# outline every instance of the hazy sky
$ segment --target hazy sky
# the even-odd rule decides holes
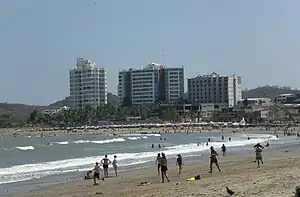
[[[300,14],[300,0],[251,0],[247,1],[235,0],[185,0],[39,0],[0,0],[0,102],[18,102],[30,104],[48,104],[69,95],[68,70],[75,66],[77,56],[97,61],[97,66],[106,68],[108,73],[108,91],[116,93],[118,69],[139,67],[152,62],[163,63],[168,66],[173,67],[184,65],[186,77],[191,77],[201,74],[216,72],[223,74],[236,74],[243,77],[243,88],[251,88],[266,84],[272,84],[285,85],[300,88],[298,77],[300,73],[300,28],[299,24]],[[164,62],[162,56],[162,48],[164,48]]]

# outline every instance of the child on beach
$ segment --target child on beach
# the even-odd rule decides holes
[[[176,166],[180,167],[179,168],[179,172],[178,170],[179,176],[180,176],[182,168],[183,162],[182,156],[179,154],[177,155]]]
[[[222,150],[222,155],[225,156],[226,156],[226,147],[224,143],[221,148]]]
[[[164,183],[164,178],[166,178],[168,182],[170,181],[167,175],[168,168],[167,167],[167,159],[164,153],[162,153],[161,162],[160,160],[161,168],[161,173],[162,179],[162,183]]]
[[[158,175],[160,175],[161,161],[161,157],[160,153],[158,153],[155,163],[156,165],[157,163],[157,169]]]
[[[108,167],[111,162],[108,158],[106,154],[105,157],[101,160],[102,166],[103,164],[104,174],[105,178],[108,178]]]
[[[112,163],[116,176],[117,178],[117,174],[118,164],[117,157],[118,156],[114,155],[114,159]]]
[[[214,163],[217,167],[220,173],[221,171],[221,170],[218,163],[218,159],[217,158],[218,154],[212,145],[210,148],[211,152],[210,161],[210,169],[209,173],[212,173],[212,166]]]
[[[101,169],[97,161],[96,164],[94,168],[94,175],[93,179],[94,181],[94,185],[98,185],[98,183],[96,179],[100,180],[100,173]],[[101,179],[104,181],[104,178]]]

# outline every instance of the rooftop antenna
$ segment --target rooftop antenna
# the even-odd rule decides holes
[[[162,63],[164,66],[164,48],[162,48]]]

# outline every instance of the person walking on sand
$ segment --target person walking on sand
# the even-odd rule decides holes
[[[101,169],[97,161],[96,164],[94,168],[94,175],[93,179],[94,181],[94,185],[98,185],[98,183],[96,179],[100,180],[100,173]],[[104,178],[101,179],[104,181]]]
[[[170,181],[167,175],[168,168],[167,165],[167,159],[164,153],[162,153],[161,162],[161,169],[162,183],[164,183],[164,178],[166,178],[168,182]]]
[[[264,146],[256,146],[255,149],[256,156],[257,166],[259,169],[260,165],[260,161],[262,165],[263,163],[262,155],[263,147]]]
[[[117,176],[118,172],[117,174],[118,166],[118,162],[117,157],[115,154],[114,157],[112,164],[117,178]]]
[[[157,163],[157,167],[158,177],[160,174],[161,162],[161,158],[162,158],[160,154],[161,153],[158,153],[155,163],[156,165]]]
[[[108,158],[108,157],[106,154],[105,157],[101,160],[102,166],[103,164],[104,174],[105,178],[108,178],[108,167],[111,162]]]
[[[210,148],[211,152],[210,161],[210,169],[209,173],[212,173],[212,166],[214,163],[217,167],[220,173],[221,171],[221,170],[218,163],[218,159],[217,158],[218,154],[212,145]]]
[[[178,170],[179,177],[180,175],[182,170],[183,160],[181,154],[179,154],[177,155],[176,166],[178,166],[179,169]]]
[[[221,148],[222,152],[222,155],[225,156],[226,156],[226,147],[224,143]]]

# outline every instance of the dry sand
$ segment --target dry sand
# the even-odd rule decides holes
[[[300,174],[300,153],[294,153],[274,152],[272,153],[265,153],[265,163],[258,169],[253,161],[254,157],[243,157],[239,159],[235,156],[221,157],[220,162],[222,171],[220,174],[214,166],[212,175],[208,173],[208,163],[205,161],[197,163],[184,165],[183,174],[179,177],[176,172],[176,167],[173,163],[169,165],[169,175],[172,182],[166,183],[160,183],[161,179],[157,176],[155,166],[152,168],[143,169],[130,172],[121,173],[119,177],[108,178],[97,186],[93,186],[92,180],[78,181],[62,184],[49,186],[38,191],[22,194],[16,194],[11,197],[55,197],[59,196],[64,197],[179,197],[193,197],[197,196],[210,197],[223,197],[228,196],[225,187],[227,186],[236,192],[235,197],[276,197],[289,197],[293,196],[294,188],[299,184]],[[187,182],[186,178],[197,175],[199,173],[202,177],[201,181]],[[142,186],[136,186],[142,181],[151,181],[152,185]]]

